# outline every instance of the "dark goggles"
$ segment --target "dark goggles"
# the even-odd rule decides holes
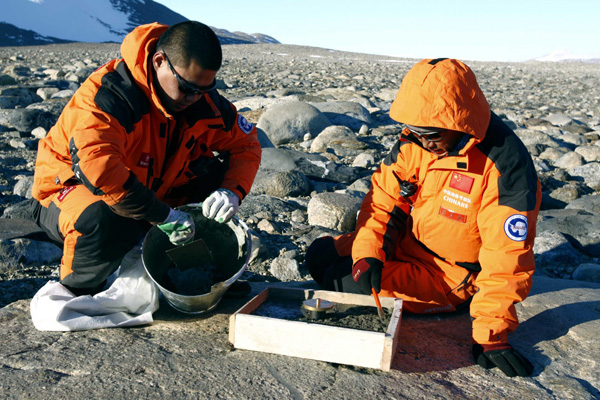
[[[416,136],[420,139],[424,139],[431,142],[435,142],[439,141],[443,139],[443,134],[444,130],[435,131],[430,129],[419,129],[421,128],[406,125],[405,128],[408,132]]]
[[[187,96],[196,95],[201,95],[205,93],[216,89],[217,83],[215,78],[211,84],[207,86],[198,86],[191,83],[187,81],[178,74],[175,70],[164,50],[162,52],[173,74],[178,82],[178,87],[180,92]]]

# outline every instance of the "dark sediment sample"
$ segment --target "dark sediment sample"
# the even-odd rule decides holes
[[[288,320],[305,322],[354,329],[379,332],[386,331],[391,319],[391,312],[384,308],[385,317],[383,321],[378,316],[376,307],[366,306],[359,306],[337,303],[334,306],[332,310],[326,312],[322,318],[318,319],[309,318],[302,313],[302,301],[277,298],[278,299],[268,299],[255,310],[253,314],[261,316]]]
[[[206,264],[182,270],[178,267],[174,265],[169,268],[167,272],[168,278],[163,286],[170,291],[178,294],[191,296],[209,293],[213,284],[217,281],[217,266],[213,264]]]

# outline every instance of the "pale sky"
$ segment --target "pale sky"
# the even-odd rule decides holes
[[[524,61],[557,52],[566,52],[575,56],[600,57],[600,0],[505,0],[501,1],[479,0],[360,0],[303,0],[299,1],[249,0],[200,1],[194,0],[155,0],[188,18],[200,21],[214,27],[234,31],[268,34],[284,44],[305,45],[345,51],[417,58],[451,57],[466,60],[497,61]]]

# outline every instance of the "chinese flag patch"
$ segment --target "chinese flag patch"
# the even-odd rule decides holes
[[[471,192],[472,187],[474,180],[474,178],[455,172],[453,172],[451,180],[449,186],[453,188],[468,194]]]

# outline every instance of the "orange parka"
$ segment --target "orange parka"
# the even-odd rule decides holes
[[[91,74],[67,104],[56,124],[39,144],[32,195],[47,208],[54,194],[73,182],[85,185],[91,192],[97,195],[119,215],[161,223],[167,216],[169,207],[184,204],[189,198],[188,184],[198,176],[193,165],[219,154],[229,154],[229,166],[221,186],[231,190],[243,199],[250,189],[260,162],[261,151],[254,127],[238,114],[234,106],[215,91],[205,93],[198,101],[176,116],[169,114],[161,104],[153,78],[151,58],[159,37],[169,26],[154,23],[138,27],[126,36],[121,46],[122,58],[110,61]]]
[[[354,262],[369,256],[383,261],[396,260],[407,261],[417,265],[432,263],[438,270],[459,269],[474,273],[477,292],[472,298],[473,340],[479,343],[507,342],[507,334],[518,326],[514,304],[523,300],[529,293],[534,266],[533,248],[536,222],[541,200],[541,188],[530,156],[519,138],[492,112],[470,69],[460,61],[445,59],[419,61],[405,76],[390,112],[392,119],[408,125],[449,129],[469,134],[468,142],[459,150],[440,158],[422,147],[419,140],[406,130],[372,178],[372,188],[363,202],[357,225],[357,235],[352,248]],[[401,193],[407,182],[415,186],[416,193],[403,197]],[[434,255],[424,259],[423,254]]]

